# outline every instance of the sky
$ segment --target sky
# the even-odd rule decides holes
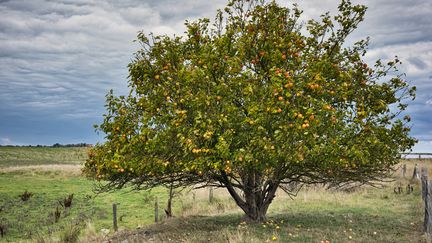
[[[185,31],[184,20],[193,20],[203,17],[213,18],[217,9],[226,6],[226,0],[209,1],[205,0],[161,0],[157,1],[145,0],[0,0],[0,145],[51,145],[55,143],[95,143],[104,139],[94,131],[93,125],[101,123],[104,112],[105,94],[112,88],[117,95],[127,93],[127,65],[139,47],[134,41],[138,32],[174,35],[182,35]],[[410,102],[407,112],[412,118],[412,134],[419,142],[414,148],[414,152],[432,152],[432,1],[428,0],[353,0],[354,3],[364,4],[369,7],[364,20],[349,38],[348,43],[370,36],[370,45],[365,60],[372,65],[376,59],[388,60],[397,55],[403,63],[400,70],[406,74],[406,80],[418,88],[416,101]],[[286,6],[296,3],[304,10],[302,20],[319,17],[324,12],[336,13],[338,0],[280,1],[279,4]]]

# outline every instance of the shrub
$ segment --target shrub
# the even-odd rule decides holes
[[[23,202],[28,201],[34,194],[25,190],[25,192],[20,195],[19,196]]]
[[[74,223],[67,224],[64,230],[60,233],[60,242],[69,243],[73,243],[78,242],[79,236],[81,232],[82,229],[82,225],[78,222]]]

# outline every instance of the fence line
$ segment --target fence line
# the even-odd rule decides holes
[[[432,158],[432,153],[400,153],[401,156],[404,156],[404,158],[407,158],[407,156],[416,156],[416,158],[421,159],[422,159],[422,155],[424,159],[425,158]]]

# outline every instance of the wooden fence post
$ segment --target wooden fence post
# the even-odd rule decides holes
[[[113,223],[114,231],[116,232],[118,230],[117,219],[117,204],[115,203],[112,204],[113,210]]]
[[[212,203],[213,201],[213,189],[214,188],[210,187],[209,192],[209,202]]]
[[[406,173],[407,167],[405,163],[402,168],[402,172],[404,179],[406,175]]]
[[[420,179],[419,172],[418,171],[417,164],[415,164],[415,167],[414,167],[412,179]]]
[[[429,173],[427,172],[429,172],[427,167],[422,167],[421,170],[421,177],[426,176],[427,178]]]
[[[158,213],[158,197],[156,197],[155,204],[155,210],[154,208],[155,212],[155,223],[158,223],[158,218],[159,220]]]
[[[426,183],[427,188],[424,202],[425,202],[425,209],[424,228],[425,232],[427,237],[429,241],[431,240],[432,232],[432,186],[432,180],[426,181]]]
[[[422,192],[422,198],[425,202],[426,198],[427,192],[428,181],[428,177],[426,176],[422,176],[421,180]]]
[[[432,231],[432,200],[432,180],[429,181],[427,175],[422,173],[421,181],[422,189],[422,197],[424,204],[425,209],[424,210],[424,218],[423,229],[429,241]]]

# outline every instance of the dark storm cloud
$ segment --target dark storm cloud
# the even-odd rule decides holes
[[[0,121],[0,139],[1,144],[12,143],[43,143],[68,142],[79,139],[71,134],[81,134],[81,139],[93,143],[97,138],[93,131],[92,124],[100,122],[103,113],[104,97],[109,89],[114,89],[118,95],[126,93],[127,65],[138,46],[132,42],[140,29],[146,33],[153,32],[157,34],[182,34],[184,30],[183,20],[213,15],[216,6],[208,1],[127,1],[55,0],[57,1],[31,0],[0,1],[0,111],[2,115]],[[78,132],[77,128],[88,133]],[[65,130],[64,124],[69,124]]]
[[[217,8],[223,8],[227,1],[185,0],[181,1],[169,0],[150,1],[128,0],[121,1],[109,0],[22,0],[0,1],[0,115],[0,144],[15,143],[40,143],[51,144],[57,142],[93,142],[100,139],[93,131],[92,124],[99,123],[104,112],[104,96],[109,89],[114,89],[116,94],[126,94],[127,66],[138,47],[133,41],[138,31],[142,30],[146,33],[153,32],[157,34],[179,35],[184,32],[184,19],[192,20],[202,17],[213,19]],[[407,110],[413,117],[413,135],[426,141],[432,141],[432,119],[428,115],[432,112],[431,81],[432,63],[431,16],[432,2],[428,0],[415,0],[411,1],[393,0],[371,1],[360,1],[369,6],[366,19],[353,34],[347,42],[351,43],[367,36],[371,36],[371,44],[366,60],[371,65],[378,57],[387,60],[397,55],[404,63],[400,70],[406,73],[406,78],[419,88],[418,97]],[[337,0],[297,1],[304,12],[304,19],[315,18],[327,11],[336,12]],[[291,5],[292,1],[278,1],[284,5]]]

